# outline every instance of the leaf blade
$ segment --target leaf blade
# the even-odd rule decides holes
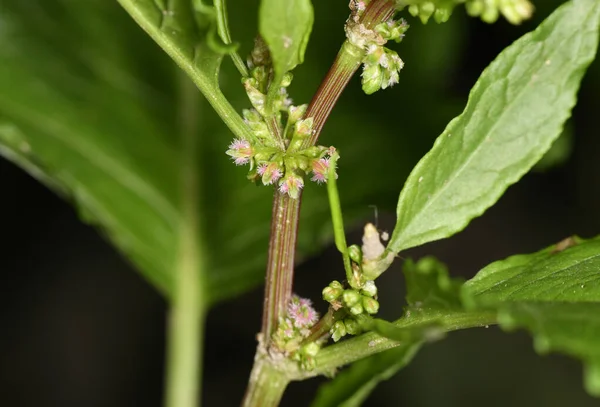
[[[312,28],[314,17],[313,7],[310,0],[291,0],[284,2],[277,0],[262,0],[259,12],[259,32],[269,47],[276,77],[282,78],[285,73],[293,69],[304,60],[304,55]]]
[[[600,238],[585,240],[565,248],[560,243],[533,254],[513,256],[491,264],[483,269],[463,286],[463,298],[470,309],[496,309],[498,313],[498,322],[503,329],[510,331],[520,328],[526,329],[533,335],[535,348],[539,353],[560,352],[581,359],[585,367],[585,387],[590,394],[600,397],[600,275]]]
[[[397,209],[398,222],[387,249],[396,252],[449,236],[463,229],[471,219],[480,215],[499,198],[506,188],[515,182],[537,162],[560,134],[564,123],[570,114],[583,73],[595,55],[598,41],[598,22],[600,18],[600,8],[596,2],[589,0],[574,0],[562,6],[533,32],[524,36],[504,51],[484,72],[471,92],[465,111],[451,122],[432,148],[415,167],[401,192]]]
[[[420,341],[408,342],[395,348],[356,362],[349,368],[341,373],[332,381],[323,385],[319,389],[316,397],[311,404],[311,407],[335,407],[339,406],[348,407],[360,406],[367,398],[379,383],[390,378],[409,363],[422,345]]]

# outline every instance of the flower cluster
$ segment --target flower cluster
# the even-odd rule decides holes
[[[309,336],[311,328],[315,325],[319,318],[318,314],[312,306],[311,301],[294,295],[289,303],[286,317],[281,319],[277,329],[273,337],[273,342],[276,347],[285,354],[300,362],[303,368],[310,369],[314,367],[314,358],[320,348],[320,343],[316,342],[301,343]]]
[[[323,183],[327,181],[331,155],[336,151],[333,147],[314,146],[308,147],[308,139],[313,135],[313,118],[304,118],[308,105],[293,106],[292,101],[288,96],[286,89],[292,81],[292,74],[286,74],[281,82],[272,85],[273,73],[268,49],[262,40],[258,38],[248,60],[250,76],[243,78],[242,83],[254,108],[243,110],[244,121],[254,136],[252,140],[235,139],[226,152],[238,166],[248,164],[250,168],[248,178],[253,181],[260,181],[265,185],[275,185],[281,193],[286,194],[295,199],[299,197],[304,185],[305,176],[312,172],[312,180],[318,183]],[[280,86],[273,97],[270,86]],[[284,129],[281,135],[275,134],[274,128]],[[284,121],[286,127],[281,127]]]
[[[384,89],[397,83],[399,79],[399,73],[404,64],[396,52],[385,47],[386,43],[391,40],[398,42],[402,40],[409,26],[404,20],[396,20],[390,19],[377,25],[373,30],[367,28],[364,24],[360,23],[360,16],[364,13],[365,3],[359,0],[354,0],[349,4],[352,14],[345,27],[346,35],[349,43],[365,52],[363,60],[362,87],[366,94],[371,94],[380,89]]]
[[[495,22],[501,13],[511,24],[520,24],[525,20],[530,18],[534,10],[533,4],[528,0],[468,0],[466,6],[468,14],[472,16],[480,16],[483,21],[490,23]]]
[[[414,4],[409,7],[409,12],[412,16],[421,18],[421,23],[426,24],[432,16],[437,23],[442,23],[447,21],[450,17],[454,8],[458,3],[457,1],[453,2],[449,2],[447,1],[440,5],[431,1],[427,1],[419,4]]]
[[[518,24],[531,17],[534,9],[532,3],[528,0],[466,0],[465,4],[469,15],[480,18],[487,23],[492,23],[496,21],[501,13],[511,24]],[[409,13],[414,16],[420,18],[423,23],[427,23],[429,19],[433,16],[434,20],[439,23],[446,22],[451,15],[454,7],[463,1],[438,1],[427,1],[409,6]]]
[[[370,320],[370,315],[376,314],[380,308],[377,299],[377,288],[373,279],[365,270],[370,267],[370,263],[384,254],[385,248],[380,240],[380,235],[374,225],[369,223],[364,227],[363,243],[361,247],[354,245],[348,247],[348,253],[351,261],[352,275],[346,286],[335,280],[322,290],[323,299],[328,302],[333,310],[345,310],[344,318],[335,322],[330,331],[333,340],[337,341],[347,334],[355,335],[361,332],[364,322]]]

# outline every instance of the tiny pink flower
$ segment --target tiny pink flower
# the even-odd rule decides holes
[[[312,167],[313,177],[310,179],[320,184],[321,183],[327,183],[327,176],[329,168],[330,163],[328,158],[323,158],[314,161]]]
[[[283,172],[276,163],[261,163],[257,169],[257,173],[262,176],[262,181],[264,185],[270,185],[276,182],[283,176]]]
[[[229,148],[226,152],[226,154],[232,157],[236,165],[240,165],[247,164],[253,156],[253,151],[252,147],[249,142],[250,141],[239,139],[234,139]]]
[[[292,320],[295,327],[300,329],[304,329],[312,327],[318,320],[318,313],[314,309],[310,300],[294,296],[290,302],[288,309],[288,317]]]
[[[291,175],[285,177],[279,184],[279,191],[282,193],[287,193],[290,197],[297,200],[304,185],[304,182],[302,178],[294,174],[289,174]]]

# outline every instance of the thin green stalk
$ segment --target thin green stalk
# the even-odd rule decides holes
[[[198,132],[198,111],[200,96],[195,87],[184,74],[180,72],[181,84],[180,89],[182,150],[183,154],[182,189],[182,216],[180,221],[178,262],[175,268],[175,289],[171,304],[168,337],[165,407],[198,407],[201,388],[201,367],[203,339],[203,330],[206,311],[204,300],[203,285],[201,271],[203,267],[203,257],[200,251],[199,237],[198,200],[199,179],[196,164],[196,159]]]
[[[353,288],[357,288],[353,274],[347,245],[345,237],[345,233],[342,213],[340,200],[337,188],[336,175],[336,167],[339,156],[337,152],[332,155],[329,163],[327,189],[332,219],[335,243],[338,250],[342,255],[347,281]]]
[[[233,107],[225,97],[219,88],[217,80],[217,73],[210,72],[202,70],[193,59],[174,43],[172,38],[154,21],[148,17],[147,10],[134,0],[117,0],[121,5],[132,17],[137,22],[139,26],[147,32],[155,41],[189,76],[210,104],[236,137],[241,139],[252,140],[256,138],[237,111]]]
[[[229,29],[228,22],[228,16],[227,11],[226,4],[225,0],[214,0],[214,5],[216,13],[217,19],[217,30],[220,37],[225,44],[232,44],[232,40]],[[233,61],[240,74],[244,77],[248,77],[248,72],[247,68],[242,59],[236,51],[229,52],[229,54]]]
[[[374,354],[399,346],[400,342],[386,338],[374,332],[370,332],[323,348],[316,356],[316,368],[311,371],[303,371],[299,369],[293,376],[293,380],[302,380],[320,375],[329,375],[338,368]],[[402,318],[393,324],[399,328],[405,328],[417,325],[435,323],[442,324],[441,328],[447,332],[464,329],[492,325],[497,323],[495,312],[440,311],[440,312],[431,312],[426,316],[410,318]]]

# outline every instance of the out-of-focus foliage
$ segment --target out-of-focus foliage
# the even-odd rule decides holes
[[[124,254],[165,294],[170,294],[177,247],[176,232],[181,221],[181,164],[180,117],[182,109],[177,68],[120,7],[112,2],[61,0],[43,2],[26,0],[4,4],[0,22],[0,109],[2,153],[76,204],[84,220],[98,225]],[[206,273],[211,302],[244,291],[262,281],[269,231],[271,190],[248,184],[243,171],[234,167],[223,152],[233,136],[205,102],[194,112],[198,116],[200,205],[204,250],[210,257]],[[367,99],[351,87],[343,104],[333,112],[322,139],[340,150],[340,189],[348,222],[371,213],[370,204],[388,207],[412,161],[414,148],[427,140],[415,136],[439,127],[448,117],[443,99],[435,103],[442,108],[425,123],[403,124],[419,103],[411,103],[404,114],[395,114],[399,132],[389,132],[381,121],[387,112],[365,109]],[[308,188],[303,206],[299,246],[300,256],[317,251],[331,236],[325,189]],[[335,47],[324,52],[316,46],[308,55],[290,92],[297,101],[306,102],[335,56]],[[255,36],[257,16],[244,11],[233,2],[230,7],[234,40],[242,42],[242,52],[248,51]],[[238,110],[249,105],[229,60],[219,82]],[[446,54],[460,39],[449,35],[450,43],[441,40],[429,46],[421,58]],[[340,45],[343,38],[342,24],[348,11],[345,6],[330,10],[340,16]],[[428,78],[412,81],[409,73],[405,83],[424,87]],[[392,182],[383,174],[392,167],[398,176]],[[441,76],[442,68],[429,68],[432,79]],[[427,33],[420,37],[415,29],[415,43],[426,41]],[[419,100],[421,104],[433,101],[436,94]],[[244,10],[257,10],[257,5],[243,5]],[[458,30],[458,25],[447,25],[443,30]]]

